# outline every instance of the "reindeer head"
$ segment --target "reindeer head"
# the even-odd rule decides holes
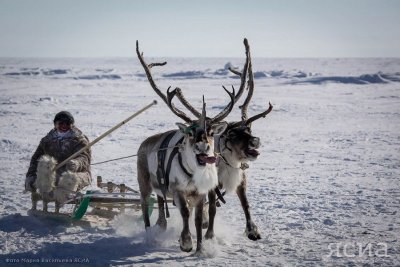
[[[229,150],[235,158],[237,160],[244,163],[247,161],[251,161],[256,160],[260,153],[257,149],[261,146],[260,138],[255,136],[252,134],[251,125],[252,122],[260,118],[265,116],[272,111],[273,106],[269,102],[269,107],[267,110],[248,119],[247,118],[247,114],[245,114],[247,109],[247,105],[241,106],[242,112],[242,121],[238,122],[230,123],[227,128],[225,132],[222,136],[224,142],[225,148]]]
[[[207,164],[213,164],[216,162],[216,158],[214,155],[214,135],[218,135],[224,132],[228,125],[226,122],[219,122],[213,123],[209,120],[206,120],[202,125],[202,121],[196,121],[188,126],[181,123],[177,123],[178,126],[181,132],[185,134],[186,138],[184,144],[186,147],[186,151],[191,151],[196,160],[196,163],[198,167],[204,166]]]
[[[197,120],[192,120],[186,116],[182,116],[183,112],[176,109],[171,102],[171,101],[177,91],[176,88],[173,92],[167,91],[167,103],[171,110],[176,114],[180,114],[187,124],[177,123],[180,130],[185,135],[184,144],[187,159],[195,158],[195,165],[198,167],[203,167],[207,164],[213,164],[217,161],[214,155],[214,135],[222,134],[226,129],[228,124],[225,122],[221,122],[229,113],[232,110],[234,102],[234,91],[231,93],[226,91],[231,98],[230,104],[214,118],[208,118],[206,115],[206,106],[203,95],[203,107],[201,115]]]
[[[248,161],[252,161],[256,159],[260,153],[256,150],[260,147],[260,138],[252,135],[251,128],[246,126],[241,127],[228,127],[223,139],[225,149],[228,149],[234,156],[236,161],[244,162]]]
[[[272,111],[273,106],[269,102],[269,108],[265,111],[250,118],[248,118],[247,113],[247,108],[250,101],[253,95],[254,89],[254,79],[252,69],[252,65],[251,58],[248,61],[248,77],[249,77],[247,85],[248,94],[242,106],[240,106],[241,112],[241,121],[232,123],[230,123],[227,129],[223,135],[223,138],[225,143],[225,147],[230,153],[234,160],[244,163],[248,161],[256,160],[260,153],[256,150],[261,146],[260,138],[253,135],[251,130],[251,126],[252,122],[260,118],[265,116]],[[250,53],[248,50],[248,57],[250,58]],[[241,73],[235,73],[239,75]]]

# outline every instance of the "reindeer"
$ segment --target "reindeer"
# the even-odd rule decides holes
[[[139,51],[139,46],[137,41],[136,50],[139,59],[146,73],[149,82],[154,91],[159,95],[173,113],[188,124],[177,123],[179,130],[174,130],[152,136],[146,139],[139,147],[137,164],[139,189],[140,188],[142,213],[146,230],[151,226],[148,211],[148,199],[153,190],[157,193],[159,215],[156,225],[165,230],[168,224],[165,217],[169,217],[168,206],[166,202],[166,196],[172,197],[182,216],[183,226],[179,241],[181,250],[188,252],[192,250],[192,239],[189,227],[189,204],[195,207],[195,222],[197,238],[196,253],[201,253],[202,247],[202,214],[204,200],[209,190],[213,189],[218,185],[217,170],[215,165],[216,159],[214,152],[214,142],[213,135],[222,133],[227,128],[227,123],[221,121],[226,118],[233,108],[235,91],[231,93],[225,89],[232,101],[217,115],[213,118],[206,118],[206,106],[203,99],[203,108],[200,117],[196,120],[192,120],[183,112],[175,107],[172,102],[173,97],[178,93],[177,89],[170,91],[170,86],[167,90],[167,95],[163,94],[154,82],[150,69],[154,66],[162,66],[167,62],[146,64],[142,55]],[[167,150],[165,154],[158,153],[162,150]]]
[[[250,118],[247,117],[247,108],[253,92],[254,86],[251,61],[249,67],[248,95],[244,103],[241,107],[242,121],[229,123],[224,133],[220,135],[217,141],[216,149],[221,159],[218,164],[218,171],[219,189],[224,188],[227,192],[231,192],[235,191],[239,199],[246,218],[246,234],[249,239],[254,240],[262,239],[260,233],[256,224],[251,220],[250,207],[246,194],[247,184],[247,176],[245,170],[248,167],[247,162],[256,160],[260,153],[257,149],[260,147],[260,138],[253,135],[251,129],[251,123],[260,118],[264,117],[272,111],[273,107],[269,102],[269,108],[263,112]],[[215,191],[210,191],[208,195],[209,199],[209,223],[205,238],[209,239],[214,237],[213,225],[216,212],[216,198]]]
[[[264,117],[272,111],[273,106],[269,102],[269,108],[263,112],[248,119],[247,112],[248,105],[253,95],[254,87],[254,80],[249,45],[247,39],[244,39],[244,43],[246,52],[246,60],[242,73],[230,68],[230,71],[241,77],[241,84],[238,93],[235,97],[235,103],[239,99],[244,90],[247,74],[248,78],[247,86],[248,94],[241,108],[241,121],[228,123],[228,126],[223,133],[215,138],[216,146],[216,153],[220,158],[218,165],[218,173],[219,189],[224,189],[228,192],[236,191],[246,218],[246,233],[249,239],[253,240],[257,240],[261,238],[258,228],[251,218],[250,207],[246,194],[247,184],[247,176],[244,169],[248,168],[247,162],[256,160],[259,155],[258,149],[260,146],[260,138],[253,135],[251,131],[251,123],[260,118]],[[204,238],[209,239],[214,238],[214,220],[216,212],[216,191],[212,190],[208,193],[209,205],[208,211],[209,215],[209,222],[203,224],[207,230]],[[182,104],[196,116],[200,115],[190,104],[179,91],[177,95]]]

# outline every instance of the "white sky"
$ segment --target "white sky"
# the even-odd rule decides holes
[[[139,41],[147,56],[179,57],[243,57],[243,37],[249,38],[253,57],[400,57],[400,1],[394,0],[270,0],[203,0],[199,1],[179,0],[95,0],[70,0],[66,1],[52,0],[0,0],[0,57],[109,57],[116,56],[135,57],[135,40]]]

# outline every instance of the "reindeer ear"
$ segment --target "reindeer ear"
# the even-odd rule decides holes
[[[179,129],[182,133],[186,133],[187,126],[185,124],[177,122],[176,124],[179,128]]]
[[[223,133],[226,129],[228,125],[228,123],[226,122],[220,122],[211,126],[211,129],[214,135],[219,135]]]
[[[180,131],[184,134],[188,134],[192,136],[193,134],[191,128],[186,125],[182,123],[178,123],[180,122],[176,123],[176,124],[179,128]]]

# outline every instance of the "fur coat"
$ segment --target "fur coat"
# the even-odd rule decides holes
[[[62,137],[58,136],[56,129],[52,129],[46,136],[42,138],[34,154],[31,159],[29,168],[26,177],[30,176],[36,178],[37,173],[38,160],[44,155],[48,155],[52,157],[60,163],[79,150],[87,145],[89,142],[88,138],[76,127],[72,126],[71,130],[67,134]],[[79,187],[81,188],[90,184],[91,180],[91,173],[90,169],[91,157],[91,152],[89,148],[73,159],[77,165],[77,169],[76,171],[80,179]],[[56,185],[61,174],[67,171],[67,167],[64,166],[57,170],[57,174]]]

